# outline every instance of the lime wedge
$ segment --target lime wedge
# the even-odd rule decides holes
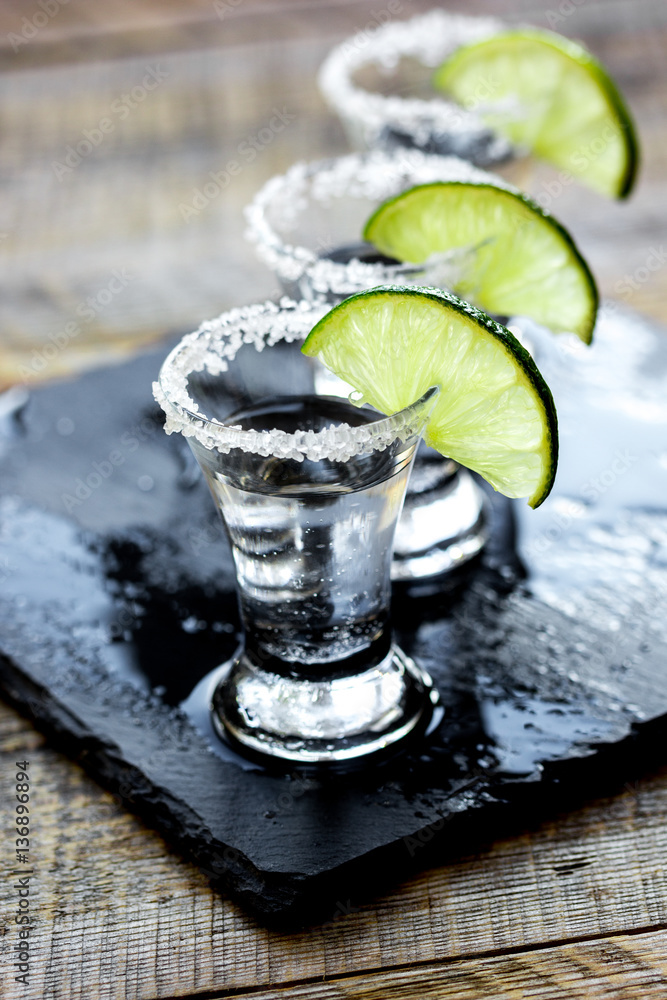
[[[487,183],[459,182],[437,182],[414,187],[382,204],[366,223],[363,236],[383,253],[403,261],[423,262],[434,254],[467,247],[470,251],[462,257],[452,284],[454,292],[482,309],[500,315],[524,315],[554,330],[574,332],[586,343],[590,343],[597,313],[598,293],[589,268],[569,235],[557,221],[526,196],[517,191]]]
[[[474,307],[451,294],[435,288],[381,286],[349,297],[326,314],[311,331],[302,348],[305,354],[316,357],[363,395],[364,400],[385,414],[393,414],[419,398],[433,385],[441,388],[425,432],[426,443],[482,476],[497,490],[511,497],[528,497],[532,507],[540,505],[552,488],[557,464],[557,420],[552,396],[531,357],[509,331]]]
[[[638,147],[634,126],[627,106],[605,68],[582,46],[553,33],[536,29],[520,29],[504,32],[479,42],[460,47],[434,74],[433,84],[469,108],[476,108],[485,122],[518,146],[526,148],[608,197],[625,198],[632,188],[637,169]]]

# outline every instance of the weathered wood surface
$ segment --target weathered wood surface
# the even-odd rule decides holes
[[[484,983],[497,982],[498,996],[516,996],[524,969],[526,997],[586,996],[577,977],[589,966],[599,978],[609,962],[606,998],[642,995],[623,992],[631,984],[667,983],[665,937],[656,932],[667,927],[667,771],[638,780],[616,795],[492,845],[481,853],[420,875],[376,901],[342,898],[328,924],[287,935],[265,929],[209,889],[205,878],[61,755],[11,709],[0,708],[2,803],[11,803],[15,760],[31,760],[35,911],[37,915],[30,993],[8,982],[7,996],[133,998],[187,996],[208,990],[229,992],[283,986],[296,996],[407,996],[414,976],[414,995],[435,996],[485,996]],[[11,881],[3,883],[4,959],[15,940]],[[332,976],[338,979],[317,993],[314,985]]]
[[[15,52],[7,41],[26,17],[19,3],[1,10],[0,83],[3,117],[0,162],[6,186],[0,214],[0,383],[53,377],[173,332],[185,331],[224,308],[272,294],[275,282],[242,238],[244,224],[241,210],[264,181],[293,162],[347,151],[341,125],[327,112],[314,84],[316,71],[332,43],[365,28],[374,9],[371,3],[286,4],[281,17],[257,0],[243,0],[221,18],[205,3],[112,5],[108,20],[95,5],[73,0]],[[620,297],[639,310],[663,320],[667,291],[667,268],[659,253],[667,226],[665,117],[667,88],[665,8],[656,0],[580,5],[560,26],[565,33],[584,36],[614,72],[639,122],[644,152],[641,185],[628,203],[613,204],[575,184],[562,188],[551,172],[534,176],[534,193],[546,195],[550,207],[569,226],[590,261],[604,294]],[[201,188],[233,159],[243,168],[202,208],[187,212]],[[548,0],[532,11],[511,2],[491,5],[490,0],[464,9],[507,11],[546,27]],[[66,155],[106,118],[112,130],[78,163]],[[55,355],[49,344],[74,319],[80,329]],[[105,292],[116,271],[126,276],[122,287],[110,297]],[[405,0],[404,13],[429,7],[431,0]],[[269,134],[276,107],[285,114],[279,129]],[[80,308],[92,297],[94,309],[81,317]],[[76,54],[68,51],[65,39],[78,39]],[[61,61],[50,64],[55,50]]]
[[[608,1000],[613,997],[642,1000],[663,1000],[667,981],[667,933],[659,932],[630,936],[618,936],[540,950],[518,952],[508,956],[498,956],[436,964],[338,979],[324,983],[295,984],[285,988],[242,994],[254,1000],[363,1000],[474,1000],[482,997],[497,1000],[516,1000],[523,997],[537,997],[552,1000]],[[223,994],[228,997],[240,994]]]
[[[14,760],[29,756],[33,777],[35,926],[30,988],[14,983],[9,958],[15,941],[13,882],[3,879],[0,952],[3,997],[163,998],[181,996],[331,997],[616,998],[667,996],[666,940],[667,914],[667,772],[641,778],[617,795],[492,845],[484,853],[426,872],[374,901],[342,898],[328,925],[285,936],[260,927],[232,904],[211,892],[204,877],[61,755],[12,710],[0,706],[2,841],[11,848]],[[1,296],[0,381],[11,382],[87,299],[106,287],[114,270],[125,268],[132,280],[33,378],[50,377],[198,323],[203,316],[271,292],[274,284],[242,240],[241,207],[267,177],[296,160],[345,151],[345,139],[313,87],[314,73],[331,43],[363,29],[380,5],[369,2],[278,3],[244,0],[222,19],[207,0],[96,5],[72,0],[28,43],[14,50],[7,37],[39,8],[14,0],[0,8],[0,59],[3,117],[0,159],[5,185],[0,214]],[[612,205],[573,185],[554,196],[553,209],[572,229],[607,294],[667,322],[667,266],[648,264],[652,250],[662,251],[666,229],[667,10],[660,0],[611,0],[574,5],[478,0],[451,9],[499,13],[547,27],[547,14],[570,9],[557,29],[588,41],[616,75],[639,123],[645,156],[639,189],[628,204]],[[196,218],[185,221],[179,207],[238,151],[239,143],[262,128],[276,103],[295,117]],[[168,75],[126,118],[111,114],[115,130],[75,169],[58,177],[52,165],[157,63]],[[431,0],[403,0],[403,15],[432,6]]]

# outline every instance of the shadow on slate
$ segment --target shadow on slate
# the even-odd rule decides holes
[[[180,436],[167,437],[150,390],[165,350],[26,394],[18,388],[1,399],[6,406],[0,429],[0,678],[6,698],[28,713],[53,740],[200,866],[218,887],[266,922],[326,921],[436,857],[449,856],[551,809],[619,785],[660,755],[659,724],[636,725],[638,709],[650,721],[667,712],[667,688],[654,664],[666,661],[660,645],[639,656],[643,636],[632,630],[612,643],[589,623],[573,621],[531,597],[514,546],[512,504],[493,495],[493,537],[482,559],[444,584],[394,592],[395,623],[401,645],[431,671],[447,710],[425,739],[397,755],[348,773],[265,769],[240,757],[214,736],[205,708],[216,666],[232,655],[239,637],[233,568],[222,528],[188,447]],[[625,709],[622,665],[630,656],[645,682],[631,689],[636,712]],[[539,638],[558,669],[546,669],[535,653]],[[578,677],[567,675],[568,656],[577,649]]]

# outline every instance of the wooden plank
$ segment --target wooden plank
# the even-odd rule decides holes
[[[32,817],[37,917],[31,982],[34,996],[141,998],[176,997],[209,990],[236,991],[377,970],[389,971],[415,963],[434,962],[667,925],[667,831],[663,822],[667,804],[667,769],[626,789],[623,793],[543,824],[521,836],[496,843],[480,853],[413,878],[376,901],[341,898],[327,926],[310,928],[288,935],[265,929],[210,890],[204,876],[169,850],[161,838],[128,813],[122,803],[100,790],[81,770],[62,757],[10,709],[0,706],[0,802],[13,803],[14,761],[29,756],[33,785]],[[12,882],[2,884],[3,962],[16,942]],[[10,1000],[27,994],[10,983],[6,995]],[[8,810],[4,811],[5,842],[11,845]]]
[[[386,7],[379,8],[373,0],[210,0],[118,0],[112,5],[92,4],[85,0],[49,0],[49,14],[37,7],[31,9],[21,0],[6,0],[0,7],[0,68],[12,70],[40,66],[116,58],[132,53],[148,56],[164,52],[252,43],[271,39],[275,42],[303,38],[314,39],[328,37],[332,42],[376,26]],[[513,14],[513,0],[502,0],[503,10],[497,0],[470,0],[466,10],[471,14]],[[401,19],[432,8],[432,0],[411,0],[397,9]]]
[[[288,987],[239,994],[224,993],[225,1000],[242,996],[254,1000],[376,1000],[476,1000],[491,997],[495,1000],[516,1000],[529,997],[533,1000],[636,1000],[663,1000],[667,992],[667,931],[634,936],[620,936],[503,956],[496,956],[455,962],[345,978],[325,983],[292,984]]]
[[[167,53],[154,60],[145,55],[3,74],[0,78],[4,115],[0,166],[8,179],[0,217],[1,306],[0,383],[52,377],[101,361],[169,333],[183,332],[224,308],[265,297],[277,289],[275,281],[244,239],[243,207],[272,174],[285,170],[293,161],[346,152],[347,146],[338,122],[326,110],[314,84],[317,69],[336,35],[333,27],[304,34],[295,26],[289,41],[280,45],[259,30],[245,44],[232,45],[221,36],[219,48]],[[664,321],[667,317],[667,267],[651,253],[662,246],[667,219],[664,183],[667,161],[663,109],[667,85],[667,28],[642,29],[642,13],[656,6],[644,0],[638,5],[637,26],[619,36],[591,39],[627,94],[640,127],[645,159],[637,191],[627,203],[614,204],[574,184],[558,190],[553,171],[534,171],[534,189],[572,232],[598,278],[602,292]],[[252,161],[239,157],[240,145],[265,128],[277,103],[289,113],[287,126],[261,147]],[[235,158],[243,169],[198,211],[185,218],[183,212],[210,178]],[[73,168],[58,169],[69,151],[106,117],[113,130]],[[149,68],[158,66],[165,78],[122,116],[116,102],[141,84]],[[343,5],[335,8],[350,32],[358,26],[359,7]],[[70,322],[78,323],[78,333],[54,354],[50,336],[60,336]],[[106,289],[116,270],[131,276],[110,302]],[[95,302],[94,315],[78,312],[90,297]],[[564,26],[576,34],[579,13]],[[316,17],[310,7],[303,18]]]
[[[664,936],[655,930],[667,923],[666,844],[667,772],[641,780],[620,794],[408,881],[376,901],[341,899],[328,925],[287,936],[261,928],[235,906],[211,892],[204,877],[45,742],[24,720],[0,705],[2,831],[10,847],[13,761],[29,753],[33,770],[37,916],[30,990],[6,976],[16,932],[13,884],[3,880],[0,925],[5,997],[155,998],[258,990],[260,996],[606,997],[665,997]],[[331,43],[362,28],[373,3],[243,3],[235,19],[213,18],[209,1],[159,3],[150,0],[98,6],[72,0],[32,42],[14,53],[5,36],[34,9],[14,0],[0,11],[0,57],[7,72],[2,78],[4,116],[1,164],[9,181],[0,226],[4,278],[4,372],[75,316],[78,303],[103,287],[114,267],[127,267],[137,277],[86,332],[95,350],[106,343],[110,352],[187,327],[227,305],[269,293],[273,282],[242,241],[241,207],[266,178],[297,160],[345,151],[343,134],[314,89],[314,73]],[[605,291],[660,319],[667,319],[667,267],[644,274],[651,248],[662,244],[667,220],[665,114],[665,6],[652,0],[617,0],[600,5],[578,5],[559,28],[590,41],[626,91],[640,127],[645,158],[639,188],[628,204],[612,205],[573,186],[558,194],[552,208],[571,228]],[[178,205],[231,155],[246,134],[264,125],[265,108],[285,100],[296,120],[193,224],[183,224]],[[158,53],[170,76],[70,178],[58,180],[51,165],[67,145],[96,123]],[[465,10],[518,14],[513,0],[475,0]],[[521,11],[521,18],[543,26],[551,4]],[[638,279],[627,298],[616,290],[627,274]],[[72,353],[62,357],[65,371],[83,363]],[[430,8],[433,0],[421,1],[409,11]]]

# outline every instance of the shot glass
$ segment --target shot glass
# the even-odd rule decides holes
[[[441,96],[436,96],[430,86],[431,73],[458,47],[490,37],[504,28],[502,22],[489,17],[469,17],[436,9],[408,20],[389,21],[372,31],[363,31],[334,48],[321,66],[318,76],[319,87],[326,101],[341,119],[353,149],[391,149],[405,146],[447,155],[456,155],[483,167],[499,163],[513,155],[510,143],[484,124],[481,113],[491,93],[482,88],[463,108]]]
[[[447,180],[491,181],[489,174],[456,157],[443,157],[410,149],[397,149],[392,152],[376,151],[293,165],[286,174],[271,178],[246,208],[247,236],[255,245],[259,258],[275,273],[285,293],[294,298],[311,300],[324,299],[332,304],[356,292],[382,284],[424,284],[448,287],[454,285],[466,255],[475,250],[436,255],[423,265],[405,264],[379,255],[373,247],[360,241],[364,222],[379,203],[416,184]],[[391,579],[408,584],[443,574],[465,563],[480,552],[488,536],[488,502],[482,489],[469,471],[420,444],[396,536]],[[346,396],[351,390],[314,361],[314,375],[319,391]]]
[[[318,394],[309,362],[298,346],[327,308],[324,304],[282,301],[230,311],[183,339],[165,361],[153,390],[166,415],[166,431],[185,435],[200,465],[227,530],[235,565],[243,642],[215,690],[212,706],[214,724],[221,735],[250,754],[308,764],[346,761],[383,750],[429,723],[435,696],[429,676],[393,642],[390,618],[390,569],[393,538],[417,444],[438,391],[435,387],[400,413],[388,417],[345,400]]]

